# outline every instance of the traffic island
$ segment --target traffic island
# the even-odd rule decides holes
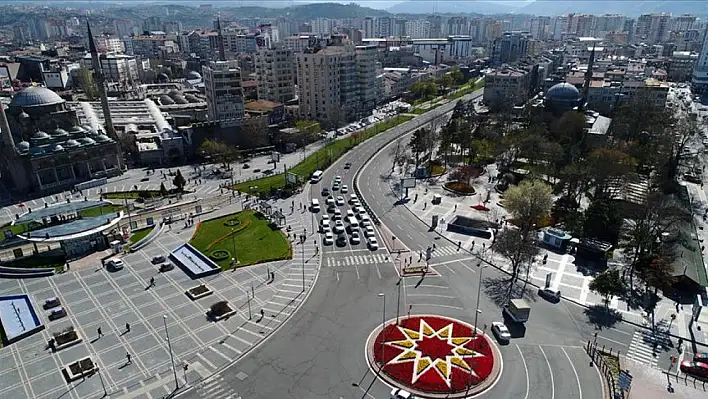
[[[97,370],[97,366],[91,359],[91,357],[84,357],[84,358],[64,366],[63,370],[68,383],[92,374]]]
[[[189,289],[185,292],[188,297],[193,301],[197,300],[210,295],[214,292],[204,284],[200,285],[196,286]]]
[[[463,398],[477,395],[491,388],[499,378],[503,368],[501,354],[491,339],[480,330],[467,323],[447,317],[435,315],[417,315],[400,319],[398,326],[394,320],[372,332],[367,342],[367,359],[370,367],[384,382],[392,386],[401,387],[417,396],[425,398]]]

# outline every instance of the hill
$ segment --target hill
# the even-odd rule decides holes
[[[663,12],[675,15],[687,14],[702,15],[708,15],[708,1],[703,2],[680,0],[671,0],[653,1],[639,0],[635,1],[631,0],[625,1],[603,1],[600,8],[597,1],[592,1],[582,0],[578,1],[556,0],[537,0],[518,9],[518,13],[538,15],[546,15],[550,16],[571,13],[582,13],[598,15],[604,13],[622,14],[629,16],[636,16],[640,14],[655,13],[659,13]]]
[[[406,0],[387,9],[390,13],[405,14],[432,14],[435,12],[441,14],[501,14],[513,12],[515,9],[514,5],[520,2],[514,2],[510,5],[502,3],[498,3],[482,1],[476,1],[446,0],[442,1],[428,0]]]

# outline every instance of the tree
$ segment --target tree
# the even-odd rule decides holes
[[[496,235],[495,240],[492,245],[493,250],[508,260],[512,269],[511,273],[510,284],[508,290],[507,297],[510,296],[514,285],[520,273],[522,266],[526,265],[527,271],[530,267],[534,258],[539,253],[539,248],[530,240],[526,239],[519,230],[507,228],[505,228]]]
[[[511,213],[520,229],[522,236],[527,237],[529,233],[540,218],[544,217],[549,215],[553,205],[552,188],[546,183],[536,180],[524,180],[518,186],[510,187],[505,193],[505,208]]]
[[[392,160],[391,172],[390,172],[389,176],[393,174],[396,165],[400,165],[402,159],[405,155],[406,149],[402,144],[400,140],[396,140],[395,144],[389,151],[389,155],[391,156]]]
[[[467,185],[471,185],[471,179],[478,177],[479,173],[478,169],[472,166],[468,165],[463,165],[450,174],[450,179],[452,180],[466,183]]]
[[[435,83],[431,80],[422,80],[417,82],[416,82],[411,85],[410,90],[416,97],[425,99],[433,97],[437,92],[437,87]]]
[[[163,181],[160,186],[160,194],[162,197],[166,197],[168,195],[168,191],[165,186]]]
[[[93,78],[91,70],[86,67],[80,67],[78,73],[78,80],[79,86],[83,89],[88,101],[95,101],[98,97],[98,88]]]
[[[255,118],[251,118],[244,121],[241,127],[244,148],[256,148],[264,146],[268,144],[268,132],[264,117],[257,117]]]
[[[452,79],[454,85],[456,86],[462,84],[464,80],[464,75],[460,69],[459,67],[455,66],[450,69],[450,71],[448,74]]]
[[[183,192],[186,182],[185,178],[182,176],[181,172],[178,168],[175,176],[173,180],[173,185],[177,188],[179,192]]]
[[[618,269],[608,269],[596,276],[589,284],[589,289],[603,296],[606,308],[609,307],[610,296],[617,296],[622,294],[624,288],[620,274]]]
[[[414,154],[415,158],[415,168],[417,169],[420,164],[420,160],[421,154],[425,153],[427,146],[426,141],[429,134],[428,129],[424,128],[420,128],[414,132],[412,136],[409,144]]]
[[[207,139],[199,146],[199,153],[203,156],[210,158],[214,161],[223,164],[224,166],[236,159],[237,155],[232,147],[218,140]]]
[[[584,215],[583,234],[585,237],[596,238],[607,241],[616,246],[620,235],[623,219],[619,207],[609,199],[605,197],[594,197]]]
[[[670,256],[660,256],[662,255],[653,257],[654,258],[638,270],[638,275],[647,286],[654,288],[655,295],[661,290],[669,289],[674,281],[672,260]]]

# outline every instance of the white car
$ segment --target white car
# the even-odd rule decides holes
[[[344,233],[345,229],[345,227],[342,221],[340,220],[336,220],[334,226],[334,232],[338,234]]]
[[[350,240],[351,244],[355,245],[360,244],[361,240],[359,233],[357,231],[353,231],[351,235]]]
[[[348,187],[345,183],[344,185],[342,185],[341,189],[341,193],[346,194],[348,191]]]
[[[334,184],[340,184],[341,182],[341,178],[342,180],[341,176],[337,175],[338,176],[335,176],[334,180]]]
[[[363,224],[367,224],[368,226],[371,222],[371,220],[368,214],[364,213],[360,218],[361,220],[359,221]]]
[[[329,196],[326,200],[326,205],[331,205],[335,204],[335,200],[333,196]]]
[[[334,220],[338,220],[342,218],[342,213],[340,209],[339,208],[335,208],[333,214],[333,218]]]
[[[375,237],[369,237],[368,240],[368,246],[370,250],[374,251],[378,249],[378,243]]]
[[[368,238],[375,237],[375,232],[373,226],[369,225],[364,227],[364,235]]]
[[[107,268],[112,270],[115,271],[120,270],[124,268],[124,263],[121,259],[113,258],[115,259],[111,259],[106,262]]]
[[[337,206],[341,206],[345,205],[345,201],[343,196],[338,196],[335,202]]]
[[[350,203],[353,207],[361,206],[361,204],[359,200],[357,199],[353,200],[351,200]]]
[[[327,231],[325,234],[323,241],[324,245],[332,245],[334,242],[333,235],[331,231]]]
[[[352,217],[356,216],[355,215],[354,211],[350,209],[349,208],[346,212],[347,218]]]
[[[321,231],[323,232],[327,232],[331,229],[331,225],[329,220],[322,220],[321,223]]]
[[[357,216],[357,217],[361,218],[362,215],[366,214],[366,212],[364,208],[360,206],[357,206],[353,209]]]
[[[497,337],[498,341],[506,343],[510,341],[511,335],[508,329],[504,323],[500,322],[493,322],[491,327],[493,334]]]
[[[353,204],[354,201],[358,201],[358,198],[356,194],[351,194],[349,200],[349,204]]]
[[[372,225],[371,220],[367,219],[368,220],[361,220],[360,222],[360,226],[363,226],[364,228],[368,227],[372,227]]]

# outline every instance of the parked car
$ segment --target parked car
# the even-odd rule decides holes
[[[352,231],[350,239],[350,241],[352,245],[356,245],[360,244],[361,240],[361,238],[358,232],[356,231]]]
[[[165,262],[166,260],[165,256],[161,255],[159,255],[152,258],[152,262],[153,264],[157,264]]]
[[[249,169],[250,167],[251,166],[247,163],[245,163],[242,165],[242,169]]]
[[[493,322],[491,327],[493,333],[496,337],[499,342],[504,343],[508,343],[511,337],[511,335],[508,329],[504,323],[500,322]]]
[[[334,232],[338,234],[344,233],[345,229],[345,227],[342,221],[340,220],[336,220],[335,223],[334,228]]]
[[[328,187],[324,187],[321,192],[321,195],[324,197],[326,197],[330,195],[330,191]]]
[[[333,196],[331,195],[327,197],[326,201],[325,201],[328,206],[335,204],[335,200]]]
[[[703,378],[708,378],[708,364],[700,362],[692,361],[685,361],[687,360],[681,362],[680,368],[684,373],[695,376]]]
[[[375,237],[375,232],[373,226],[369,225],[364,227],[364,234],[367,238],[374,237]]]
[[[123,261],[121,259],[113,258],[114,259],[109,259],[106,263],[107,269],[110,270],[115,271],[123,269],[124,265]]]
[[[59,319],[65,317],[67,314],[66,310],[62,307],[58,307],[51,310],[48,315],[48,319],[51,321]]]
[[[370,250],[374,251],[378,249],[378,243],[375,237],[374,238],[373,236],[368,238],[368,246]]]
[[[53,297],[45,300],[43,307],[46,310],[62,305],[59,299],[55,297]]]
[[[340,234],[337,238],[336,242],[337,246],[345,246],[346,244],[346,236],[342,234]]]
[[[174,269],[174,265],[171,263],[167,262],[160,264],[159,271],[161,272],[165,272],[170,271]]]
[[[336,205],[339,206],[343,206],[345,205],[345,201],[343,196],[337,196],[336,201]]]
[[[554,290],[548,287],[544,288],[539,288],[538,293],[538,295],[552,301],[559,301],[561,298],[561,291],[559,290]]]

